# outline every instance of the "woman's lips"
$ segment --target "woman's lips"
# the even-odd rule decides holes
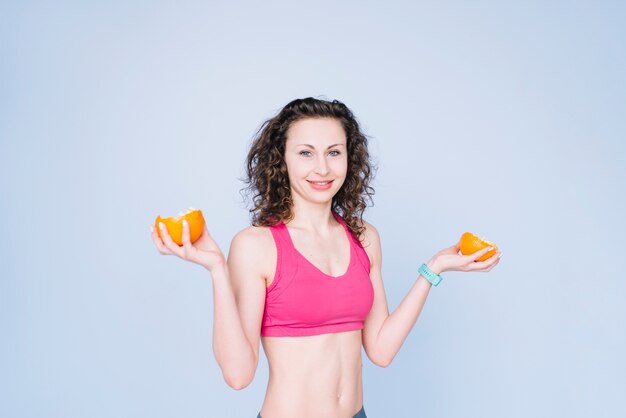
[[[308,181],[312,188],[316,190],[325,190],[329,189],[332,185],[333,180],[329,181],[319,182]]]

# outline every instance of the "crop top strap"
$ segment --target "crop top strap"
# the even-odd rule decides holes
[[[273,236],[276,247],[277,253],[276,269],[273,281],[267,289],[268,293],[279,283],[281,278],[285,275],[289,276],[296,267],[297,260],[294,248],[293,246],[285,224],[281,222],[281,223],[271,226],[269,228]]]
[[[351,240],[351,245],[355,250],[358,260],[368,273],[370,272],[370,259],[358,238],[351,231],[348,227],[344,219],[340,215],[333,211],[333,214],[337,220],[337,221],[341,223],[346,230]]]
[[[290,250],[291,245],[290,238],[286,229],[286,225],[281,222],[281,223],[271,226],[270,229],[274,238],[275,243],[280,257]]]

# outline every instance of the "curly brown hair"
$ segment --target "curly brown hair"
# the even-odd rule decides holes
[[[329,101],[310,97],[291,101],[275,116],[265,121],[254,136],[247,158],[247,177],[243,179],[248,186],[243,188],[252,195],[253,208],[249,210],[252,215],[252,226],[270,226],[293,219],[291,190],[284,156],[288,129],[296,121],[307,118],[334,118],[341,123],[346,134],[347,144],[348,164],[346,178],[341,188],[333,198],[332,210],[342,217],[353,234],[362,242],[364,230],[362,215],[367,206],[366,199],[373,203],[372,198],[375,190],[369,185],[375,168],[370,160],[367,146],[368,138],[363,134],[355,117],[345,104],[337,100]]]

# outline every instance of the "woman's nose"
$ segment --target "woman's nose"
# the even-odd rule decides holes
[[[318,160],[316,168],[316,172],[320,175],[324,176],[329,173],[328,172],[328,164],[325,158],[321,156]]]

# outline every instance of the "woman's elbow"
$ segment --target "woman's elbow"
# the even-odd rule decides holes
[[[378,366],[382,368],[387,368],[391,363],[391,359],[380,359],[374,362],[377,366]]]
[[[233,389],[238,391],[243,389],[249,385],[251,383],[249,382],[227,382],[228,385]]]
[[[250,385],[253,379],[254,375],[249,376],[224,376],[224,379],[227,385],[233,389],[238,391],[243,389]]]
[[[385,368],[389,366],[392,360],[392,358],[387,359],[386,357],[377,355],[371,355],[367,353],[368,357],[373,364],[382,368]]]

